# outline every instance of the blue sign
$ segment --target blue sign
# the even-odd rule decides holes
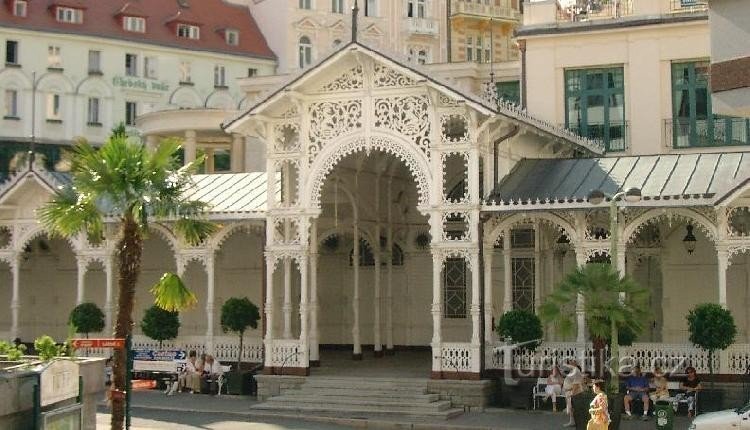
[[[167,361],[184,360],[188,357],[186,351],[180,350],[162,350],[164,351],[147,349],[133,349],[134,356],[134,360],[145,361]]]

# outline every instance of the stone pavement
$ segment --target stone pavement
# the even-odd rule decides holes
[[[203,428],[230,429],[237,428],[312,429],[370,428],[383,429],[423,429],[438,430],[447,429],[470,430],[494,430],[559,429],[567,418],[561,413],[490,408],[482,412],[468,412],[461,416],[448,420],[411,420],[397,417],[379,416],[347,416],[342,414],[325,416],[315,416],[295,414],[275,414],[250,411],[249,406],[258,403],[251,397],[221,395],[220,397],[203,395],[181,394],[169,397],[157,391],[135,392],[133,399],[133,406],[136,428],[140,422],[147,422],[154,417],[164,417],[169,422],[178,423],[173,426],[157,425],[151,426],[143,423],[143,429],[158,428],[181,429]],[[622,430],[650,430],[656,427],[652,418],[649,422],[623,420]],[[678,417],[674,430],[687,430],[690,421],[685,417]],[[211,426],[204,422],[192,424],[190,419],[204,421],[208,419],[222,423],[222,426]],[[102,404],[99,410],[101,421],[107,423],[106,408]],[[249,422],[260,423],[264,422],[271,423],[269,427],[248,427]]]

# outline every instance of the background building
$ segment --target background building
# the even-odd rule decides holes
[[[45,154],[50,169],[59,158],[59,145],[67,145],[77,137],[84,137],[94,144],[104,142],[113,126],[122,122],[134,127],[136,117],[150,112],[200,108],[217,114],[216,129],[220,119],[239,108],[245,96],[235,82],[238,77],[273,74],[275,70],[275,57],[246,7],[227,4],[220,0],[182,1],[160,0],[146,3],[120,0],[49,2],[10,0],[0,5],[0,49],[5,60],[0,71],[0,95],[3,99],[0,127],[0,175],[7,174],[10,159],[19,151],[26,151],[31,138],[38,143],[37,152]],[[211,138],[217,152],[216,170],[229,170],[230,136],[218,135]]]
[[[715,111],[724,114],[750,117],[750,55],[750,7],[746,1],[738,0],[712,0],[710,4],[709,20],[711,29],[711,69],[712,101]]]

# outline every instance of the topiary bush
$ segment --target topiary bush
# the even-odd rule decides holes
[[[496,330],[500,338],[509,339],[521,349],[533,351],[538,347],[543,336],[543,332],[541,320],[533,313],[523,310],[513,310],[503,314],[497,324]]]
[[[689,339],[694,345],[708,352],[709,358],[708,363],[712,386],[713,384],[713,356],[716,351],[720,351],[729,347],[735,340],[737,333],[737,328],[731,313],[718,304],[712,303],[706,303],[695,306],[687,315],[688,329],[690,334]]]
[[[75,328],[75,333],[84,333],[87,339],[90,332],[100,332],[104,329],[105,323],[105,316],[101,309],[94,303],[86,302],[88,303],[81,303],[72,310],[69,317],[69,323]]]
[[[161,349],[164,340],[170,340],[177,337],[180,325],[179,318],[179,313],[175,311],[167,311],[156,305],[147,309],[141,321],[141,328],[144,334],[150,338],[159,341],[159,348]]]
[[[238,298],[229,298],[222,306],[221,313],[221,325],[223,332],[233,332],[239,335],[239,354],[237,364],[237,368],[239,372],[242,357],[242,350],[244,333],[248,327],[255,329],[258,327],[258,322],[260,318],[259,308],[246,297]]]

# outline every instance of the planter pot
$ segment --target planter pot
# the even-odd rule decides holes
[[[574,396],[571,399],[573,410],[573,415],[576,426],[576,430],[586,430],[587,424],[590,418],[589,410],[590,404],[594,397],[594,393],[589,390],[584,391],[584,392]]]
[[[225,375],[226,379],[227,393],[235,395],[251,395],[255,393],[255,383],[252,372],[246,371],[232,371]]]
[[[622,414],[624,410],[624,394],[621,392],[617,394],[612,394],[608,395],[608,408],[610,416],[611,421],[609,427],[610,430],[619,430],[622,417]]]

